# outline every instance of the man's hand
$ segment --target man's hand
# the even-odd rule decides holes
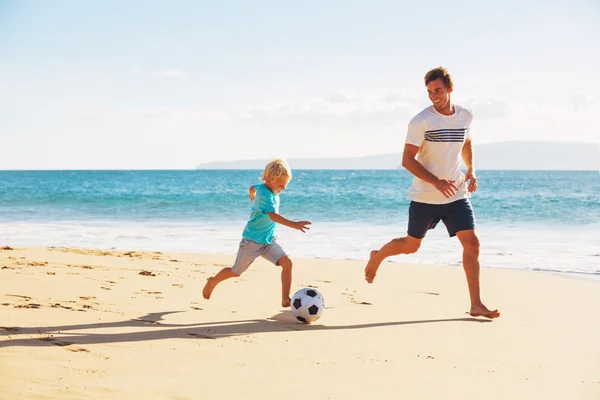
[[[477,189],[477,178],[474,171],[475,170],[469,169],[465,175],[465,180],[469,182],[468,187],[469,194],[470,193],[475,192]]]
[[[252,202],[254,201],[256,193],[256,188],[255,190],[254,186],[250,186],[249,191],[249,197]]]
[[[310,229],[311,228],[307,226],[311,224],[311,222],[309,221],[298,221],[293,223],[293,228],[299,230],[303,232]]]
[[[434,187],[439,191],[447,198],[449,198],[453,196],[458,190],[458,188],[454,185],[454,181],[450,181],[441,179],[438,179],[437,181],[433,183]]]

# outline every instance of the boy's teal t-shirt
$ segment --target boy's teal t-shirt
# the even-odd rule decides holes
[[[279,212],[279,204],[280,202],[279,195],[272,192],[262,183],[254,186],[256,193],[250,217],[243,232],[243,238],[262,244],[270,244],[274,238],[276,223],[272,221],[268,214],[270,212]]]

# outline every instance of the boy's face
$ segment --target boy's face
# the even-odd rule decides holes
[[[265,184],[271,191],[277,194],[278,194],[285,190],[290,180],[290,179],[286,177],[284,177],[271,181],[266,181]]]

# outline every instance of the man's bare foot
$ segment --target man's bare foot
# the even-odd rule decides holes
[[[470,315],[475,317],[480,316],[492,319],[500,316],[500,312],[496,309],[497,310],[492,310],[486,309],[488,308],[483,305],[479,305],[481,306],[472,307],[469,313]]]
[[[203,289],[203,297],[206,299],[210,299],[210,297],[215,286],[213,282],[214,281],[214,277],[209,277]]]
[[[282,301],[282,307],[286,308],[291,306],[291,300],[288,296],[287,298],[283,298]]]
[[[377,254],[380,253],[376,250],[372,250],[370,254],[370,258],[365,269],[365,278],[368,283],[372,283],[376,275],[376,273],[382,261],[377,258]]]

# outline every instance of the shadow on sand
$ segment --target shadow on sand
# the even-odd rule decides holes
[[[263,333],[289,332],[300,331],[348,330],[431,323],[456,322],[488,323],[493,321],[469,317],[459,318],[382,322],[346,325],[326,325],[314,324],[308,325],[297,322],[290,311],[281,312],[274,316],[266,319],[240,320],[186,324],[169,324],[161,322],[164,316],[182,311],[163,312],[147,314],[137,319],[113,322],[60,326],[38,327],[0,327],[0,347],[23,346],[44,346],[50,344],[62,346],[107,343],[119,343],[158,340],[177,338],[198,339],[218,339],[226,337]],[[143,328],[138,332],[113,333],[89,333],[95,329],[120,328]],[[11,338],[12,335],[42,335],[36,338]],[[89,332],[64,335],[65,331],[78,331],[85,330]],[[55,334],[61,335],[53,338]]]

